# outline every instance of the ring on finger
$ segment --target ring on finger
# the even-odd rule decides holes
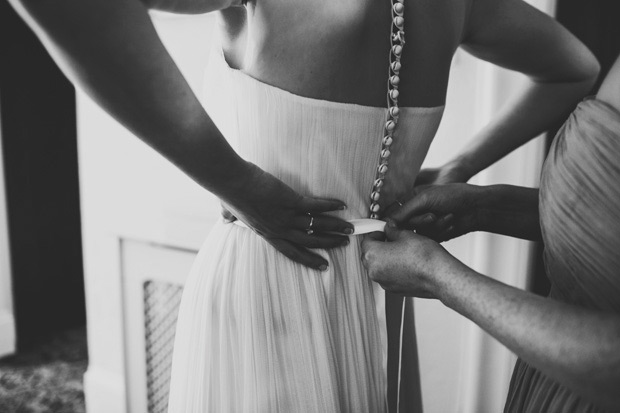
[[[313,227],[312,229],[314,222],[314,217],[310,214],[312,213],[307,213],[307,214],[310,218],[310,220],[308,226],[305,231],[306,231],[307,235],[312,235],[314,232]]]

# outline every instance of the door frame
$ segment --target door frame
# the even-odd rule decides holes
[[[7,211],[2,144],[2,137],[1,118],[0,121],[0,357],[15,353],[16,343],[16,335],[13,302],[12,277],[7,216]]]

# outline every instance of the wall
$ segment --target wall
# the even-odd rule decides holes
[[[0,357],[11,354],[15,351],[16,341],[14,312],[13,307],[10,257],[6,207],[5,187],[4,176],[4,166],[2,160],[2,146],[0,143]],[[0,142],[2,141],[1,124],[0,118]]]
[[[12,272],[18,347],[27,348],[49,333],[61,329],[83,325],[85,318],[84,292],[81,253],[74,89],[62,74],[32,32],[5,1],[1,1],[0,6],[0,86],[3,155]]]

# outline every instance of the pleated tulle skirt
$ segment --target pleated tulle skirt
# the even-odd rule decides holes
[[[236,225],[219,222],[201,248],[185,287],[177,328],[169,405],[169,413],[244,412],[375,412],[386,411],[386,388],[383,353],[374,297],[376,287],[369,280],[361,266],[359,240],[353,237],[349,246],[327,251],[318,250],[330,263],[329,271],[319,272],[297,264],[285,257],[252,231]]]

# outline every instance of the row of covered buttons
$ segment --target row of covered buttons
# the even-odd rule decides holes
[[[370,215],[371,219],[378,219],[380,208],[379,202],[381,190],[384,184],[385,176],[388,170],[388,159],[391,154],[390,148],[393,142],[393,135],[398,123],[400,111],[398,104],[399,91],[398,88],[400,81],[401,58],[405,42],[404,29],[404,0],[395,0],[392,7],[392,21],[393,25],[391,39],[390,68],[390,72],[388,92],[388,118],[384,127],[384,133],[380,155],[380,161],[377,171],[371,194]]]

